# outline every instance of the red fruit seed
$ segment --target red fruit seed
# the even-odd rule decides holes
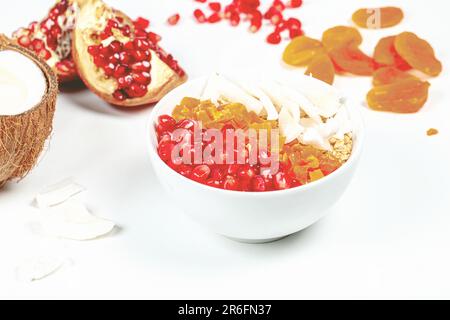
[[[281,37],[279,33],[275,32],[269,34],[266,40],[267,40],[268,43],[271,44],[275,45],[280,43],[281,41]]]
[[[198,9],[197,8],[194,12],[194,16],[196,20],[200,23],[202,23],[206,22],[206,17],[202,10]]]
[[[167,21],[168,24],[173,26],[178,24],[178,23],[180,19],[180,15],[178,14],[179,13],[175,14],[169,17]]]

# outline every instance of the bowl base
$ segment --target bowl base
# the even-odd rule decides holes
[[[227,238],[234,241],[242,243],[251,244],[264,244],[278,241],[283,239],[289,236],[290,235],[287,235],[285,236],[273,238],[263,239],[245,239],[230,237],[225,237]]]

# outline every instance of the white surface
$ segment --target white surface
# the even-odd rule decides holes
[[[0,106],[0,115],[15,115],[20,114],[34,107],[42,100],[47,88],[47,81],[41,69],[30,59],[15,51],[9,50],[0,51],[0,96],[2,99]]]
[[[362,106],[367,128],[365,151],[353,183],[330,215],[306,231],[279,242],[261,246],[239,244],[207,232],[174,208],[164,193],[147,158],[145,124],[151,111],[123,112],[106,105],[87,90],[66,92],[60,96],[55,122],[55,129],[49,149],[36,170],[20,184],[10,184],[0,194],[0,297],[57,298],[409,298],[450,298],[450,231],[450,131],[449,127],[450,111],[449,79],[448,4],[440,0],[377,1],[386,4],[398,4],[405,9],[406,19],[400,26],[380,31],[364,31],[364,48],[371,51],[380,37],[406,30],[414,31],[432,43],[445,68],[444,73],[432,82],[429,102],[419,114],[397,115],[372,112]],[[256,65],[262,68],[279,68],[283,46],[271,47],[263,41],[266,31],[255,35],[220,24],[213,26],[197,25],[185,17],[178,27],[165,27],[165,18],[175,12],[190,14],[196,5],[187,0],[157,1],[117,1],[111,1],[132,15],[144,14],[152,18],[154,29],[164,36],[163,44],[180,59],[191,77],[200,76],[220,67]],[[110,237],[92,242],[57,242],[32,236],[30,230],[35,230],[36,210],[29,205],[35,193],[45,185],[55,183],[70,175],[89,189],[84,198],[92,212],[118,223],[123,229]],[[328,27],[347,23],[353,11],[361,6],[362,1],[352,0],[338,1],[308,0],[298,14],[309,34],[316,38]],[[73,266],[32,284],[18,283],[14,276],[14,265],[37,252],[60,251],[74,261]],[[51,1],[28,1],[26,8],[18,1],[3,7],[0,31],[8,33],[44,12]],[[362,103],[370,85],[370,78],[339,78],[336,85]],[[424,133],[431,127],[439,128],[440,135],[428,138]]]

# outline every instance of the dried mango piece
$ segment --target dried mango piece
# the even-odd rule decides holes
[[[406,62],[414,68],[430,76],[438,76],[442,70],[442,64],[435,56],[434,50],[430,44],[413,33],[409,32],[404,32],[397,36],[394,43],[396,51]]]
[[[412,79],[419,80],[419,79],[412,75],[406,72],[400,70],[394,67],[385,67],[378,69],[373,75],[373,85],[376,86],[386,85],[398,82],[409,79]]]
[[[385,66],[394,66],[398,69],[406,71],[411,69],[411,67],[397,52],[394,45],[396,36],[390,36],[381,39],[378,43],[375,49],[374,54],[374,59],[377,64]]]
[[[332,85],[334,81],[335,71],[334,66],[331,60],[327,54],[320,54],[313,59],[309,65],[305,73],[307,75],[309,75],[315,78],[323,81],[331,85]]]
[[[414,79],[406,80],[387,85],[379,86],[372,89],[367,96],[367,102],[370,108],[377,111],[385,111],[399,113],[413,113],[419,111],[424,105],[428,98],[429,83]]]
[[[340,47],[351,46],[357,47],[361,44],[363,40],[361,35],[357,29],[352,27],[342,26],[337,26],[327,30],[323,33],[322,40],[322,44],[329,50]]]
[[[375,69],[375,63],[373,59],[365,54],[359,49],[356,47],[339,47],[341,48],[336,48],[330,51],[329,54],[335,66],[339,69],[352,74],[364,76],[368,76],[372,75]]]
[[[313,182],[319,180],[325,176],[321,170],[319,169],[309,172],[310,181]]]
[[[366,8],[357,10],[352,16],[352,19],[355,24],[361,28],[374,29],[386,28],[394,26],[398,24],[403,20],[404,16],[403,12],[400,8],[396,7],[383,7],[379,8]]]
[[[284,51],[283,56],[283,61],[288,64],[294,66],[307,66],[316,55],[325,52],[321,42],[318,40],[310,38],[306,36],[301,36],[293,39],[288,45]]]

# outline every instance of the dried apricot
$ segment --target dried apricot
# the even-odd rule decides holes
[[[368,8],[360,9],[355,12],[352,17],[353,22],[358,26],[362,28],[373,29],[387,28],[394,26],[398,24],[403,20],[404,16],[403,12],[400,8],[394,7],[382,7],[380,8]]]
[[[350,46],[359,46],[363,40],[361,35],[357,29],[352,27],[342,26],[337,26],[327,30],[323,33],[322,40],[322,44],[329,50],[339,47]]]
[[[398,69],[403,70],[410,70],[411,67],[397,52],[394,45],[396,36],[390,36],[381,39],[378,43],[375,49],[374,54],[374,59],[377,64],[385,66],[394,66]]]
[[[335,65],[339,70],[357,75],[366,76],[372,75],[375,69],[375,63],[373,59],[365,54],[359,49],[356,47],[351,46],[349,47],[342,47],[333,49],[329,53],[330,57]]]
[[[394,42],[395,48],[399,55],[410,65],[414,68],[430,76],[438,76],[442,70],[442,63],[436,58],[434,50],[430,44],[413,33],[409,32],[404,32],[397,36]]]
[[[370,108],[377,111],[385,111],[399,113],[413,113],[420,110],[428,99],[428,91],[430,84],[416,79],[409,79],[401,81],[392,84],[374,87],[367,95],[367,103]]]
[[[324,49],[321,42],[318,40],[310,38],[306,36],[301,36],[293,39],[288,45],[284,51],[283,56],[283,61],[288,64],[294,66],[307,66],[317,54],[320,54],[324,52]]]
[[[315,57],[311,62],[308,67],[305,73],[307,75],[309,75],[315,78],[323,81],[331,85],[332,85],[334,81],[335,71],[334,66],[330,58],[327,54],[320,54]]]
[[[390,84],[409,79],[414,79],[419,80],[416,77],[406,72],[400,70],[394,67],[385,67],[378,69],[373,75],[373,85],[376,86],[386,85]]]

